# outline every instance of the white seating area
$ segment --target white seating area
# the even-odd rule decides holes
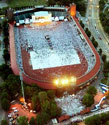
[[[73,24],[69,26],[73,27],[71,26],[73,25],[74,26],[76,30],[75,29],[75,33],[74,31],[73,34],[76,39],[75,39],[79,47],[84,54],[85,57],[88,63],[88,68],[86,74],[93,68],[96,62],[95,56],[92,50],[88,44],[86,40],[83,35],[83,34],[78,35],[77,29],[80,31],[76,25],[77,24],[73,21],[74,22],[70,22]]]
[[[84,107],[81,103],[79,99],[75,94],[75,96],[73,95],[68,95],[64,96],[60,98],[56,98],[55,100],[57,104],[62,110],[62,114],[66,114],[72,116],[72,115],[76,115],[81,112],[84,108]]]
[[[28,51],[28,47],[29,47],[33,48],[32,52],[33,50],[37,55],[37,59],[39,55],[40,57],[40,62],[42,63],[45,57],[46,58],[51,53],[57,53],[60,58],[68,65],[69,62],[69,65],[76,64],[76,60],[80,57],[75,58],[77,57],[72,55],[75,52],[72,50],[76,49],[82,51],[88,63],[88,69],[86,73],[88,73],[94,66],[96,61],[92,50],[86,41],[86,40],[83,41],[78,34],[77,29],[74,22],[68,22],[63,21],[59,23],[58,21],[56,22],[52,22],[51,24],[43,26],[34,26],[31,28],[23,27],[25,28],[19,28],[15,27],[15,38],[17,57],[17,61],[19,65],[19,67],[23,70],[21,54],[21,47],[30,53],[30,51]],[[53,48],[53,50],[50,50],[48,44],[45,39],[46,34],[50,36],[50,40],[52,44]],[[60,57],[62,56],[60,55],[65,55],[63,56],[67,58]],[[82,59],[82,55],[81,58],[79,59]],[[77,63],[78,65],[79,63],[79,62]],[[79,71],[79,70],[80,69],[76,70]]]

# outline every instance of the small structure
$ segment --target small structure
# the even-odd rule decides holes
[[[37,22],[35,23],[39,22],[43,22],[41,23],[46,22],[52,21],[51,20],[51,13],[50,13],[47,11],[37,11],[39,12],[35,12],[32,16],[33,23]]]
[[[70,9],[70,15],[72,16],[76,16],[76,5],[75,4],[71,4]]]
[[[60,21],[64,20],[64,16],[60,16],[59,19]]]
[[[56,118],[55,118],[51,120],[53,121],[52,122],[53,124],[57,124],[58,122]]]
[[[30,24],[30,19],[28,18],[25,19],[25,24]]]
[[[20,25],[25,23],[25,21],[23,20],[19,20],[19,23]]]

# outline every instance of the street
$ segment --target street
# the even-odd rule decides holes
[[[86,23],[87,26],[88,24],[88,27],[90,30],[92,34],[98,43],[99,47],[103,50],[103,53],[107,55],[107,59],[109,60],[109,39],[105,32],[104,31],[102,26],[100,22],[99,15],[99,0],[89,0],[88,3],[87,11],[86,16],[86,17],[88,20]]]
[[[3,47],[4,49],[3,44],[3,37],[1,32],[0,37],[0,65],[4,63],[4,60],[2,54],[3,56]]]
[[[7,7],[8,6],[6,2],[6,0],[2,1],[0,1],[0,8]]]
[[[6,114],[2,108],[1,109],[1,104],[0,106],[0,122],[1,124],[1,120],[5,119],[6,118]]]

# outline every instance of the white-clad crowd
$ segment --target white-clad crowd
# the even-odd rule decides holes
[[[22,71],[23,71],[22,58],[21,51],[21,47],[27,51],[30,52],[30,50],[33,51],[38,55],[37,58],[40,58],[40,63],[43,63],[43,60],[50,56],[51,52],[54,53],[54,52],[58,54],[62,61],[62,65],[65,64],[72,64],[72,61],[75,62],[74,64],[78,63],[75,61],[79,58],[75,58],[77,57],[72,55],[76,54],[74,52],[74,50],[78,50],[82,52],[84,55],[86,59],[88,64],[88,68],[86,72],[87,74],[94,66],[96,61],[92,50],[85,39],[83,40],[78,33],[77,28],[77,26],[73,26],[76,24],[72,21],[68,22],[61,21],[63,22],[52,22],[51,24],[43,25],[44,26],[31,25],[31,28],[26,27],[22,28],[15,27],[15,39],[17,56],[17,60],[18,64]],[[49,36],[51,44],[53,49],[51,50],[49,46],[48,41],[44,38],[48,35]],[[82,54],[81,53],[80,56],[80,63],[84,58]],[[87,64],[82,64],[83,68],[83,70],[86,65]],[[76,73],[77,72],[80,72],[81,69],[77,69]]]

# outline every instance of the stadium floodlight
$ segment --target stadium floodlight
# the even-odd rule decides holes
[[[75,77],[71,77],[71,85],[75,86],[74,85],[76,84],[77,78]]]
[[[76,83],[76,77],[71,77],[71,79],[65,78],[60,79],[56,79],[54,82],[55,85],[60,88],[66,86],[71,85],[75,85]]]
[[[61,82],[63,86],[66,85],[68,85],[69,81],[68,83],[68,79],[62,79]]]
[[[57,87],[59,84],[59,79],[58,79],[54,81],[54,83]]]
[[[71,77],[71,82],[75,83],[77,81],[76,77]]]
[[[66,84],[65,83],[65,80],[63,78],[61,81],[62,85]]]
[[[69,80],[67,79],[65,79],[65,83],[68,84],[69,82]]]

